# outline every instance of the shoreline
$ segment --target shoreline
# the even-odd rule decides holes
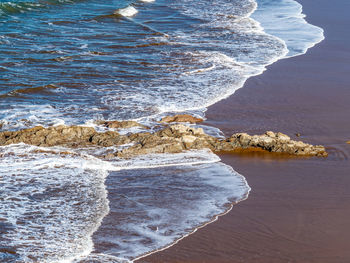
[[[274,220],[275,216],[282,215],[285,199],[277,198],[277,193],[289,197],[295,194],[298,201],[306,200],[305,207],[312,208],[307,197],[315,198],[314,202],[321,200],[322,204],[317,209],[321,210],[325,204],[330,212],[334,208],[319,196],[312,191],[326,192],[332,196],[333,192],[327,192],[330,182],[328,177],[332,171],[328,166],[333,166],[343,177],[350,166],[343,162],[348,159],[349,151],[346,144],[349,125],[345,123],[341,136],[319,122],[313,124],[315,109],[303,104],[307,99],[299,104],[292,101],[294,91],[290,93],[288,99],[284,99],[285,94],[281,92],[275,96],[276,83],[269,90],[269,86],[276,70],[284,76],[283,67],[290,64],[282,59],[272,65],[267,66],[267,78],[265,73],[250,78],[241,90],[209,107],[205,124],[221,129],[227,136],[223,139],[215,139],[211,136],[203,133],[202,128],[185,128],[180,124],[165,126],[152,138],[136,133],[126,135],[113,130],[105,132],[91,131],[92,127],[76,126],[51,126],[46,128],[40,127],[10,132],[6,131],[0,133],[0,140],[3,144],[24,142],[35,146],[65,146],[74,148],[80,143],[85,146],[94,145],[105,147],[114,144],[118,146],[134,143],[140,145],[128,153],[126,148],[101,155],[104,159],[133,156],[134,152],[138,154],[177,152],[181,150],[202,149],[210,144],[214,153],[220,156],[223,162],[237,171],[252,185],[254,195],[247,205],[243,201],[247,199],[248,194],[241,200],[226,206],[221,214],[210,217],[210,222],[204,223],[170,245],[136,258],[136,262],[239,262],[247,260],[261,263],[262,247],[258,245],[268,240],[257,239],[250,233],[269,235],[273,245],[272,234],[278,233],[277,237],[285,236],[274,230],[275,224],[266,227],[266,220]],[[304,182],[299,178],[305,175],[305,169],[312,173],[311,179],[306,179],[307,184],[313,183],[317,172],[326,172],[320,183],[322,189],[303,189],[311,195],[302,192],[302,200],[298,190],[289,189],[285,191],[282,178],[287,174],[294,180],[291,184],[295,187]],[[298,225],[296,237],[287,237],[290,242],[301,243],[299,237],[303,227]],[[253,228],[245,222],[256,216],[257,227]],[[252,145],[245,143],[241,137],[249,137],[250,142],[254,136],[257,142]],[[339,186],[340,192],[346,196],[346,187],[349,181],[343,180],[344,185]],[[125,123],[116,121],[102,121],[107,128],[111,125]],[[276,247],[271,246],[268,256],[274,255]],[[276,262],[285,262],[291,258],[284,256]],[[260,84],[266,92],[265,94],[256,89]],[[271,130],[285,132],[292,138],[282,133],[265,132]],[[343,119],[345,120],[350,112],[345,108]],[[269,263],[274,262],[275,258],[262,258]],[[297,108],[292,112],[286,112],[291,105]],[[67,151],[58,153],[65,156],[72,154]],[[328,158],[314,158],[315,155],[324,157],[330,153]],[[312,105],[323,106],[328,104],[318,104],[313,101]],[[280,220],[278,227],[284,224],[286,220]],[[295,145],[286,151],[286,146],[291,144]],[[276,81],[280,84],[284,81],[283,77]],[[237,240],[231,240],[234,235],[238,233]],[[275,207],[271,212],[266,205]],[[291,74],[298,75],[294,67]],[[299,118],[306,112],[305,120]],[[137,127],[149,128],[137,123]],[[263,207],[268,211],[256,211]],[[242,132],[253,134],[264,134],[252,136]],[[272,138],[274,143],[265,143]],[[177,144],[175,148],[167,148],[170,143],[172,147]],[[237,249],[245,252],[236,254]],[[302,114],[295,113],[302,108]],[[260,176],[267,180],[262,183]],[[45,153],[38,149],[35,153]],[[241,245],[242,238],[247,243]],[[345,101],[347,97],[338,97]],[[311,142],[312,146],[302,142]],[[317,94],[322,101],[322,94]],[[294,177],[295,170],[299,177]],[[139,150],[144,147],[145,153]],[[326,145],[326,149],[318,144]],[[294,203],[291,208],[298,207]],[[304,254],[303,260],[308,259]],[[338,124],[336,120],[329,120]]]
[[[180,238],[176,240],[172,243],[166,246],[154,251],[149,252],[134,259],[133,262],[136,261],[141,261],[145,258],[152,255],[170,248],[177,244],[184,239],[191,235],[195,233],[199,230],[217,221],[220,217],[224,216],[230,212],[233,208],[236,205],[241,202],[245,201],[249,196],[249,192],[240,200],[230,204],[228,208],[223,212],[219,214],[214,216],[211,220],[195,228],[190,232]],[[246,179],[242,176],[244,180]]]
[[[350,57],[348,45],[350,36],[346,31],[346,12],[324,0],[317,4],[302,0],[303,10],[307,15],[306,20],[325,29],[326,39],[303,55],[279,61],[272,65],[261,75],[250,78],[242,89],[236,91],[234,95],[210,107],[207,112],[207,124],[217,127],[226,134],[238,131],[250,132],[254,133],[269,129],[292,133],[301,133],[302,138],[314,143],[323,143],[330,152],[330,156],[325,160],[317,160],[313,158],[306,160],[275,159],[265,155],[220,155],[224,163],[231,166],[245,177],[252,189],[248,199],[237,205],[227,214],[221,217],[217,221],[198,231],[167,250],[145,257],[137,262],[312,262],[349,262],[350,254],[345,248],[350,241],[349,224],[346,219],[349,215],[350,207],[350,197],[346,194],[350,181],[347,177],[350,166],[346,161],[350,155],[350,147],[346,143],[350,136],[350,124],[345,122],[350,113],[350,108],[347,104],[350,94],[347,88],[350,78],[341,72],[347,68],[346,63]],[[334,14],[329,18],[325,19],[326,14]],[[343,5],[348,4],[342,0]]]

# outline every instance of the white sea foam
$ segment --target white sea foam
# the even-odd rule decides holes
[[[6,245],[15,250],[16,255],[0,253],[3,262],[68,262],[75,257],[89,254],[93,247],[91,236],[99,225],[102,219],[108,212],[108,204],[104,181],[107,174],[104,170],[93,170],[86,168],[89,164],[87,160],[74,156],[55,154],[50,151],[43,151],[39,148],[20,144],[18,145],[0,147],[1,160],[0,165],[0,216],[7,230],[0,238],[2,244],[7,239]]]
[[[201,110],[232,94],[236,89],[241,88],[248,77],[264,72],[265,67],[286,55],[287,49],[283,41],[265,33],[259,23],[248,17],[256,9],[256,3],[248,0],[244,9],[222,0],[216,0],[214,4],[200,3],[193,8],[192,1],[183,1],[176,1],[171,5],[184,13],[204,20],[208,22],[198,26],[198,30],[188,33],[177,31],[175,35],[165,39],[161,36],[157,39],[172,45],[182,45],[184,50],[182,54],[166,50],[161,53],[161,60],[168,61],[176,66],[177,71],[180,75],[171,73],[172,68],[168,69],[159,64],[158,67],[170,72],[170,80],[164,81],[161,77],[144,83],[133,83],[134,96],[130,95],[125,96],[126,101],[116,100],[114,95],[109,93],[102,97],[101,102],[111,108],[117,107],[126,112],[141,112],[147,109],[149,115],[157,115],[167,112],[180,112],[188,110]],[[236,45],[237,37],[247,38],[247,44],[240,41]],[[147,87],[156,87],[156,96],[152,91]],[[152,36],[152,41],[157,41],[156,37]],[[125,92],[126,88],[120,91]]]
[[[115,12],[115,14],[117,14],[127,17],[131,17],[137,14],[138,12],[139,11],[132,6],[128,6],[128,7],[120,9]]]
[[[88,44],[82,44],[84,45],[80,45],[82,46],[79,48],[84,49],[88,48]]]
[[[31,127],[37,125],[41,125],[45,126],[50,125],[56,125],[65,124],[65,119],[64,114],[60,112],[52,106],[48,104],[44,105],[10,105],[6,110],[1,111],[3,127],[2,125],[2,130],[16,130]]]
[[[111,255],[99,253],[93,253],[87,256],[84,256],[77,258],[76,259],[71,262],[73,263],[129,263],[132,261],[122,259]]]
[[[271,2],[271,0],[258,0],[259,7],[252,16],[255,19],[260,22],[266,33],[274,35],[285,41],[289,51],[286,57],[290,57],[305,54],[307,50],[323,40],[324,38],[324,32],[322,28],[310,24],[305,20],[306,16],[302,11],[302,5],[293,0],[275,0]]]
[[[155,119],[164,114],[187,111],[203,111],[202,116],[207,107],[229,96],[242,87],[248,78],[262,73],[267,66],[282,58],[305,53],[307,49],[324,38],[322,29],[308,24],[302,14],[300,5],[291,0],[275,0],[269,4],[269,0],[259,0],[259,7],[253,0],[229,1],[224,0],[202,1],[193,5],[193,0],[175,0],[169,6],[179,12],[205,22],[192,25],[193,30],[177,30],[163,33],[164,28],[159,29],[156,23],[151,24],[140,15],[127,20],[147,30],[150,34],[144,41],[147,47],[148,43],[160,44],[152,55],[146,81],[124,80],[90,87],[84,90],[84,99],[81,98],[81,90],[74,90],[61,84],[54,92],[63,97],[72,93],[71,99],[61,101],[59,105],[36,105],[20,104],[15,107],[9,106],[10,110],[0,110],[0,116],[5,124],[2,129],[15,129],[37,125],[46,125],[54,123],[81,124],[98,119],[146,119],[151,116]],[[136,64],[149,55],[147,49],[140,48],[136,53],[128,54],[124,59],[122,52],[118,60]],[[126,16],[134,14],[136,9],[131,6],[115,11]],[[89,106],[84,106],[84,114],[81,110],[81,105],[75,105],[75,101],[85,101],[88,98],[95,98],[86,102]],[[119,71],[119,64],[115,68],[111,63],[112,70]],[[169,22],[171,27],[177,25],[175,21]],[[148,74],[157,76],[151,79]]]
[[[97,253],[113,255],[118,259],[133,260],[172,245],[175,242],[191,233],[203,225],[216,219],[217,215],[229,210],[232,203],[240,201],[246,198],[249,191],[246,181],[230,167],[221,163],[214,163],[210,164],[188,165],[150,169],[127,170],[119,172],[111,172],[106,183],[110,200],[110,212],[99,229],[94,235],[94,242],[103,244],[97,248]],[[93,252],[90,256],[98,258]],[[98,262],[109,262],[102,260]]]
[[[96,258],[103,262],[120,262],[134,258],[169,245],[192,231],[226,209],[227,205],[246,198],[249,188],[243,177],[224,164],[219,163],[219,158],[208,150],[188,152],[178,154],[150,155],[127,160],[116,158],[112,160],[103,160],[96,157],[104,153],[95,148],[71,150],[58,147],[46,148],[20,144],[0,147],[1,162],[0,167],[0,215],[2,227],[6,230],[0,241],[10,240],[7,245],[15,254],[0,253],[0,257],[3,262],[92,262]],[[92,235],[100,225],[103,217],[109,212],[105,181],[108,171],[112,172],[108,178],[107,188],[112,205],[112,218],[116,213],[130,213],[128,219],[115,221],[111,226],[108,220],[103,226],[112,228],[109,233],[128,230],[127,236],[113,234],[113,241],[109,237],[105,242],[111,242],[121,249],[90,254],[93,250]],[[151,198],[157,190],[157,196],[152,204]],[[105,238],[96,233],[94,239]],[[175,200],[181,194],[183,199]],[[129,196],[126,203],[124,196]],[[171,217],[174,223],[169,224]],[[156,225],[157,231],[151,228]],[[146,239],[149,245],[144,246]],[[139,205],[135,207],[136,201]]]
[[[209,71],[215,69],[215,65],[212,65],[206,68],[193,70],[193,71],[185,72],[182,74],[191,74],[202,73],[206,71]]]

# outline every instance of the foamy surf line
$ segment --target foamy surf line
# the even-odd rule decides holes
[[[258,0],[259,7],[252,15],[253,18],[258,21],[264,29],[264,31],[280,38],[286,43],[289,51],[285,58],[287,58],[305,54],[308,50],[324,40],[324,30],[321,28],[308,23],[306,20],[306,16],[303,12],[303,8],[301,4],[293,0],[278,0],[271,3],[266,0]],[[286,30],[280,30],[282,26]]]
[[[253,27],[256,32],[266,33],[281,41],[285,47],[283,51],[278,55],[273,57],[264,64],[254,68],[248,63],[236,60],[221,54],[220,63],[227,62],[237,69],[244,69],[243,77],[240,82],[236,84],[234,88],[228,88],[223,92],[221,96],[216,97],[203,103],[199,106],[183,108],[165,106],[164,108],[160,107],[160,112],[177,112],[202,110],[205,112],[208,107],[232,95],[237,90],[243,87],[245,83],[249,78],[262,74],[268,66],[282,59],[288,58],[305,54],[309,48],[313,47],[324,39],[324,33],[323,29],[308,23],[305,19],[306,15],[302,13],[302,5],[293,0],[283,0],[275,1],[269,6],[269,0],[258,0],[253,3],[253,7],[243,18],[253,19],[256,23]],[[203,73],[207,71],[211,71],[219,65],[214,63],[210,67],[204,68],[182,73],[188,75]],[[214,58],[215,63],[219,61]]]
[[[123,220],[118,222],[118,224],[113,223],[114,217],[110,216],[105,217],[105,222],[94,235],[94,240],[100,240],[100,236],[106,243],[106,252],[126,261],[132,261],[158,251],[168,248],[206,224],[216,220],[217,216],[228,211],[233,204],[245,199],[249,191],[244,178],[240,176],[224,176],[234,172],[231,168],[223,164],[218,163],[211,165],[200,165],[201,169],[197,170],[198,166],[181,166],[182,171],[180,177],[173,174],[179,172],[179,167],[162,170],[154,169],[147,171],[148,175],[144,178],[153,186],[146,188],[152,190],[152,197],[156,189],[160,189],[168,193],[166,195],[162,194],[163,198],[153,197],[160,201],[152,205],[152,209],[148,208],[146,203],[141,201],[148,198],[148,191],[142,193],[143,197],[129,193],[133,188],[129,189],[134,183],[125,186],[128,190],[128,192],[121,190],[127,196],[123,196],[123,200],[132,203],[140,214],[139,218],[133,217],[132,222],[127,222],[125,226]],[[114,202],[111,202],[111,214],[115,213],[121,205],[113,199],[113,195],[114,189],[119,187],[115,185],[119,180],[115,179],[116,174],[111,174],[107,183],[107,188]],[[182,192],[180,199],[173,197],[178,194],[177,189],[183,189],[181,186],[188,188],[193,184],[196,184],[197,191],[191,191],[192,194]],[[152,180],[152,174],[161,172],[162,182]],[[206,194],[208,198],[193,198],[197,195],[200,196],[202,192]],[[104,253],[103,248],[97,246],[99,253]],[[213,206],[213,200],[209,196],[215,197],[216,206]],[[212,191],[208,191],[207,187],[214,187]],[[146,248],[143,244],[147,240],[148,245]],[[182,222],[186,221],[188,225],[185,227]],[[112,244],[118,249],[111,249]],[[188,172],[190,176],[182,176]],[[123,231],[128,231],[125,237]],[[140,169],[139,173],[146,173]],[[233,200],[229,200],[233,193]],[[234,181],[240,182],[238,186]],[[191,202],[186,201],[190,197]],[[114,234],[114,230],[119,236]],[[142,187],[146,186],[143,182]],[[118,225],[122,224],[122,228]],[[133,238],[129,238],[130,234]]]
[[[0,147],[0,152],[2,157],[0,179],[12,174],[1,186],[2,191],[12,188],[11,194],[2,201],[0,210],[7,213],[1,215],[12,228],[4,237],[12,240],[8,245],[18,247],[15,254],[1,255],[8,259],[20,262],[82,262],[95,258],[99,262],[121,262],[133,260],[139,256],[173,244],[178,238],[182,238],[217,216],[225,206],[245,198],[250,190],[244,178],[236,173],[229,167],[218,162],[220,158],[208,151],[191,152],[180,154],[156,155],[146,156],[126,162],[122,160],[109,162],[92,156],[80,150],[77,152],[62,148],[45,148],[19,144]],[[134,222],[119,220],[115,227],[116,231],[121,231],[125,228],[141,238],[138,244],[133,237],[113,235],[113,244],[123,247],[124,254],[117,251],[113,254],[93,253],[92,235],[98,228],[103,229],[102,219],[111,210],[113,214],[120,206],[124,209],[137,209],[131,213]],[[172,186],[181,184],[185,187],[194,186],[193,190],[206,193],[205,198],[197,193],[194,204],[183,204],[183,199],[176,201],[177,194]],[[160,203],[150,205],[140,200],[154,195],[154,188],[171,189],[159,198]],[[118,201],[113,196],[114,192],[119,197],[119,190],[124,187],[128,190],[121,196],[130,195],[127,200],[134,200],[129,208],[123,197]],[[35,239],[35,230],[44,222],[44,228],[53,228],[52,231],[42,233],[39,240]],[[116,171],[108,177],[114,182],[106,187],[117,186],[117,193],[112,189],[106,189],[104,182],[107,177],[107,171]],[[135,170],[135,167],[143,167],[137,171],[140,176],[134,174],[130,186],[123,183],[127,177],[130,183],[130,169]],[[137,191],[132,191],[133,183],[140,184],[148,190],[134,196]],[[154,243],[152,249],[144,246],[143,238],[149,239],[151,236]],[[190,193],[183,193],[182,198],[188,197],[192,200],[195,196]],[[114,202],[108,207],[107,191]],[[175,226],[166,224],[170,218],[176,221]],[[188,215],[196,213],[199,218],[189,219]],[[160,177],[164,180],[159,184],[158,173],[165,173]],[[169,199],[173,202],[167,202],[165,207],[162,199]],[[158,224],[156,232],[149,229]],[[32,236],[31,241],[27,240],[27,235]],[[46,200],[43,207],[41,201]],[[136,202],[140,207],[134,207]],[[63,201],[64,207],[59,206]],[[26,221],[20,225],[16,223]],[[84,210],[83,214],[77,211]],[[40,215],[28,217],[33,214]],[[184,172],[179,174],[179,169]],[[181,203],[174,207],[177,202]],[[30,246],[26,246],[28,241]]]
[[[206,222],[199,226],[195,228],[190,232],[186,234],[172,243],[168,245],[158,249],[145,254],[138,257],[131,261],[132,262],[143,258],[153,254],[167,249],[175,245],[182,240],[187,237],[196,232],[200,229],[216,221],[222,216],[226,215],[228,213],[232,210],[234,205],[238,204],[238,203],[247,199],[251,190],[244,176],[240,175],[242,181],[246,184],[248,188],[246,194],[244,195],[239,199],[238,199],[234,202],[230,203],[228,208],[223,212],[219,214],[213,216],[212,220]]]
[[[102,170],[92,170],[85,167],[84,161],[76,156],[57,155],[48,150],[43,152],[41,148],[21,144],[0,147],[1,156],[0,171],[0,189],[7,196],[1,196],[0,211],[2,222],[7,230],[0,238],[2,243],[5,239],[10,253],[2,252],[0,256],[3,262],[70,262],[78,256],[90,254],[93,249],[91,237],[100,225],[103,218],[108,212],[108,201],[104,183],[107,173]]]
[[[91,253],[90,255],[79,258],[73,261],[74,263],[78,263],[91,262],[88,260],[98,260],[98,262],[103,262],[116,263],[125,262],[131,263],[151,255],[167,249],[175,245],[187,237],[193,234],[198,230],[218,220],[218,218],[225,215],[231,211],[236,204],[247,199],[250,191],[248,184],[243,176],[241,176],[243,182],[245,182],[248,187],[246,194],[241,197],[241,198],[227,204],[228,207],[223,212],[213,215],[209,221],[205,222],[189,231],[181,236],[180,238],[176,239],[172,242],[164,246],[145,253],[136,257],[132,259],[121,258],[119,257],[106,254]]]
[[[168,43],[169,45],[158,46],[163,60],[176,64],[174,70],[178,70],[177,74],[167,75],[167,65],[156,65],[156,69],[165,69],[163,82],[162,76],[146,83],[130,83],[135,92],[141,96],[130,96],[127,86],[118,88],[116,92],[104,92],[97,89],[98,95],[89,93],[89,96],[99,98],[96,103],[105,105],[101,107],[87,107],[85,116],[81,115],[80,107],[76,108],[71,105],[56,106],[52,105],[19,105],[14,109],[0,111],[4,129],[17,129],[27,127],[28,123],[32,125],[45,125],[59,122],[70,125],[83,124],[91,121],[87,116],[94,116],[94,120],[104,115],[111,120],[142,119],[157,118],[165,113],[176,113],[186,111],[201,111],[203,116],[208,107],[230,96],[238,89],[244,86],[245,81],[249,78],[263,73],[267,66],[283,58],[305,53],[307,49],[324,38],[322,29],[307,24],[301,12],[300,5],[291,0],[278,0],[282,8],[266,4],[268,0],[259,0],[258,6],[255,1],[242,0],[245,4],[240,11],[241,6],[230,6],[236,4],[222,0],[215,0],[216,5],[203,3],[197,8],[193,7],[192,2],[183,0],[170,3],[170,7],[175,9],[181,13],[201,19],[205,22],[199,26],[195,26],[193,32],[165,32],[138,19],[137,9],[131,5],[116,11],[119,15],[124,16],[127,20],[159,35],[159,38],[152,35],[148,37],[157,43]],[[182,45],[184,52],[176,52],[176,58],[172,53],[172,46]],[[65,95],[66,88],[60,87],[54,91],[61,95]],[[156,94],[150,93],[148,87],[157,87]],[[235,36],[244,36],[241,44]],[[294,23],[288,23],[290,17]],[[307,35],[307,42],[302,38]],[[142,10],[142,4],[137,8]],[[233,33],[226,35],[226,31]],[[243,41],[246,37],[247,44]],[[115,111],[116,107],[121,110]]]
[[[181,107],[181,105],[166,105],[158,107],[159,113],[154,116],[160,115],[165,112],[171,112],[176,113],[186,111],[196,111],[200,110],[205,111],[210,106],[230,96],[237,90],[243,87],[248,78],[262,74],[268,66],[282,59],[305,54],[309,48],[311,48],[324,39],[323,29],[309,24],[305,19],[306,16],[302,13],[302,6],[297,2],[293,0],[278,0],[269,5],[269,0],[258,0],[257,2],[251,1],[252,6],[251,10],[242,16],[243,19],[251,19],[252,27],[248,27],[248,30],[252,30],[259,34],[267,34],[279,40],[284,45],[284,49],[277,55],[268,59],[265,63],[258,66],[251,66],[251,62],[240,61],[224,54],[215,53],[205,60],[213,62],[209,67],[202,68],[182,73],[182,75],[192,75],[214,70],[221,67],[218,65],[227,63],[230,67],[243,72],[243,76],[241,80],[233,86],[225,88],[223,92],[216,93],[221,95],[203,102],[199,106],[185,107]],[[169,37],[169,36],[152,28],[140,23],[140,25],[149,28],[150,30]],[[214,75],[218,71],[213,71]]]

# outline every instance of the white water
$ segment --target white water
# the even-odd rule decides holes
[[[289,51],[286,57],[298,56],[306,53],[308,49],[312,47],[323,40],[324,40],[324,32],[322,28],[309,24],[306,20],[306,16],[302,10],[302,5],[293,0],[258,0],[259,7],[255,13],[251,17],[258,21],[259,21],[265,32],[278,37],[285,42]]]
[[[138,12],[139,11],[132,6],[128,6],[128,7],[121,9],[117,10],[115,13],[115,14],[119,14],[126,17],[131,17],[137,14]]]
[[[197,19],[201,19],[202,23],[195,23],[188,28],[181,28],[176,19],[167,23],[171,26],[182,29],[166,31],[156,22],[150,23],[147,13],[147,6],[158,7],[156,2],[151,5],[138,3],[136,8],[130,5],[125,8],[119,9],[115,12],[126,17],[128,21],[151,32],[142,42],[146,44],[155,43],[158,50],[150,54],[146,49],[141,49],[134,53],[121,54],[115,59],[123,61],[127,59],[133,62],[143,57],[151,64],[145,74],[156,75],[146,80],[138,81],[125,79],[99,86],[90,87],[84,91],[84,97],[80,97],[83,92],[57,84],[58,88],[49,91],[55,93],[58,98],[66,96],[68,92],[73,92],[72,98],[57,105],[44,104],[40,105],[19,104],[0,111],[4,129],[17,129],[40,124],[45,126],[56,123],[75,124],[93,123],[95,119],[135,119],[153,124],[162,114],[169,113],[195,111],[203,117],[207,107],[229,96],[242,87],[248,78],[262,73],[267,66],[282,58],[304,54],[306,50],[323,39],[323,30],[306,22],[300,6],[297,2],[290,0],[259,0],[258,5],[253,0],[230,1],[224,0],[202,1],[193,5],[192,0],[177,0],[171,2],[170,7],[183,14]],[[74,105],[78,101],[84,101],[88,98],[95,98],[87,105]],[[90,52],[83,51],[84,56],[91,57]],[[120,69],[115,65],[115,71]],[[80,111],[83,106],[84,114]]]
[[[104,181],[108,173],[104,170],[90,169],[90,160],[74,155],[59,154],[54,151],[22,144],[0,147],[1,160],[0,165],[0,214],[1,222],[7,231],[0,238],[10,240],[5,244],[16,251],[16,256],[0,253],[1,262],[61,262],[69,261],[75,257],[83,254],[88,255],[92,250],[93,246],[91,236],[100,224],[102,219],[108,212],[108,201]]]
[[[0,147],[2,159],[0,166],[0,190],[1,194],[0,217],[4,228],[8,230],[3,238],[11,240],[7,245],[10,250],[16,250],[16,256],[1,254],[3,262],[69,262],[74,259],[87,262],[85,257],[93,251],[92,235],[100,225],[103,217],[109,214],[99,231],[94,234],[98,242],[111,244],[113,248],[103,252],[100,256],[93,254],[89,257],[99,258],[99,262],[111,262],[103,259],[113,256],[117,259],[129,260],[169,245],[197,227],[213,219],[212,217],[225,211],[232,202],[237,202],[247,197],[249,188],[243,177],[235,172],[230,167],[218,162],[218,157],[208,151],[200,151],[172,154],[143,156],[132,160],[123,160],[117,159],[105,161],[92,156],[83,149],[73,151],[57,148],[43,148],[21,144],[10,146]],[[114,171],[108,176],[107,189],[110,193],[107,200],[105,181],[108,171]]]

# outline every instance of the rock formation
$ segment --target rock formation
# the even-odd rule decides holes
[[[108,128],[122,129],[135,127],[139,127],[146,128],[146,126],[140,124],[135,121],[97,121],[96,123],[100,125],[102,125]]]
[[[194,124],[195,123],[199,123],[203,121],[203,119],[194,117],[190,115],[186,114],[182,114],[184,115],[167,116],[161,119],[161,122],[165,123],[182,122],[186,122]]]
[[[22,142],[27,144],[46,147],[55,146],[63,146],[73,148],[91,146],[100,146],[105,147],[132,144],[130,146],[114,153],[115,156],[127,158],[139,155],[155,153],[178,153],[187,150],[208,148],[215,152],[233,152],[241,150],[251,150],[258,149],[270,152],[284,153],[293,155],[306,156],[327,156],[324,146],[315,146],[298,141],[291,140],[287,135],[280,133],[276,133],[269,131],[262,135],[249,135],[245,133],[237,133],[225,139],[221,139],[208,135],[200,128],[189,127],[182,124],[175,124],[173,125],[166,125],[161,129],[153,133],[147,132],[143,132],[125,135],[120,135],[117,131],[97,132],[92,127],[74,126],[59,126],[44,128],[40,126],[25,130],[0,132],[0,145],[8,145]]]

